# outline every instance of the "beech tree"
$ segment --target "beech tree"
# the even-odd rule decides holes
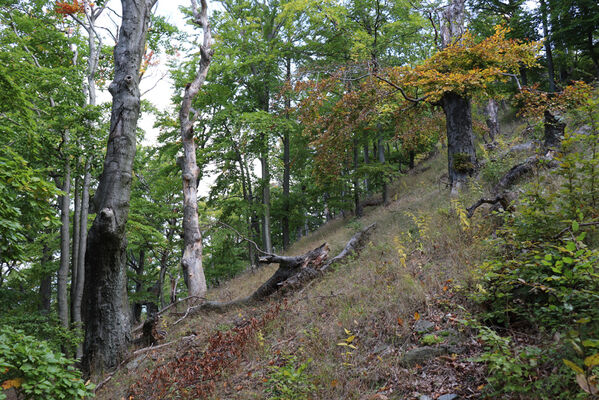
[[[197,10],[197,4],[195,0],[191,0],[193,22],[203,29],[203,43],[200,47],[201,56],[197,72],[193,81],[186,86],[179,114],[180,132],[184,156],[177,161],[182,170],[183,190],[183,219],[184,249],[181,264],[189,296],[203,297],[207,289],[206,281],[202,265],[202,235],[199,227],[197,190],[199,171],[196,159],[196,146],[194,140],[193,124],[199,116],[199,111],[195,110],[192,117],[192,101],[198,93],[207,76],[212,56],[211,43],[212,39],[210,26],[207,16],[208,9],[206,0],[201,0],[201,10]]]
[[[109,134],[103,172],[94,199],[94,205],[98,212],[88,235],[85,259],[85,278],[83,301],[83,317],[85,328],[84,354],[82,364],[85,371],[89,373],[117,365],[125,351],[130,335],[130,326],[126,286],[126,246],[125,229],[129,208],[133,161],[136,149],[136,131],[140,108],[140,94],[139,90],[140,68],[152,8],[157,0],[122,0],[122,20],[117,44],[114,49],[114,80],[108,87],[113,99]]]

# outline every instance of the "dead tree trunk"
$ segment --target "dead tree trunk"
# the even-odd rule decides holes
[[[544,113],[544,145],[546,148],[555,147],[559,146],[564,135],[566,124],[560,120],[560,115],[552,113],[548,109]]]
[[[86,330],[82,366],[86,374],[114,367],[119,363],[127,348],[130,336],[130,326],[126,282],[126,246],[125,229],[129,208],[133,162],[135,154],[137,122],[140,110],[139,73],[151,11],[156,0],[122,0],[122,20],[118,41],[114,49],[114,79],[108,88],[113,98],[109,133],[104,168],[94,200],[97,215],[89,232],[85,260],[85,278],[83,308],[83,318]]]
[[[193,130],[193,124],[199,115],[197,110],[192,118],[190,115],[192,102],[206,79],[212,56],[211,45],[211,31],[207,16],[207,5],[206,0],[201,0],[201,11],[197,10],[196,0],[191,0],[192,6],[193,22],[203,28],[203,43],[200,47],[201,57],[197,73],[192,83],[187,85],[179,114],[181,140],[183,144],[184,155],[178,161],[182,170],[184,207],[183,225],[184,239],[184,249],[181,263],[185,282],[187,286],[189,295],[201,297],[206,293],[207,287],[202,264],[202,241],[197,208],[197,182],[200,170],[197,165],[195,140]]]
[[[498,106],[496,101],[492,98],[490,98],[487,103],[485,107],[484,112],[486,119],[486,124],[489,130],[490,142],[493,143],[495,142],[495,137],[499,134],[498,111]]]
[[[260,257],[260,263],[278,263],[279,267],[271,277],[250,296],[229,302],[213,302],[209,301],[198,305],[188,310],[187,315],[192,315],[202,311],[225,311],[232,307],[245,305],[263,300],[274,294],[287,290],[296,289],[326,271],[333,265],[344,261],[347,257],[360,251],[367,241],[370,234],[375,228],[377,224],[372,224],[354,235],[338,255],[327,261],[329,247],[326,243],[300,256],[282,256],[271,254]]]

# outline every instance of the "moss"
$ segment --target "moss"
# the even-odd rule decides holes
[[[471,156],[467,153],[457,153],[453,155],[453,167],[455,171],[463,173],[471,173],[474,169],[474,165],[471,161]]]

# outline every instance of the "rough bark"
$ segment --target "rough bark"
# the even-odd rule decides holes
[[[447,135],[448,145],[448,164],[449,182],[453,192],[459,190],[461,186],[474,171],[476,163],[476,158],[473,137],[470,99],[452,92],[447,92],[442,97],[441,102],[446,118]]]
[[[201,58],[196,75],[192,83],[187,85],[179,114],[180,131],[184,154],[179,163],[182,170],[183,190],[183,208],[184,212],[183,219],[184,245],[183,256],[181,262],[185,282],[190,296],[204,296],[207,288],[202,262],[202,237],[199,225],[199,220],[197,206],[197,183],[200,170],[197,165],[195,137],[193,131],[193,124],[198,116],[197,112],[191,117],[191,109],[192,101],[197,95],[206,78],[212,57],[211,44],[211,32],[207,14],[207,5],[206,0],[201,0],[201,10],[198,12],[196,1],[192,0],[192,8],[194,23],[203,28],[203,43],[200,48]]]
[[[89,232],[85,260],[85,277],[83,308],[83,318],[86,330],[82,366],[86,374],[117,366],[126,350],[130,335],[130,326],[126,282],[126,248],[125,227],[128,216],[133,164],[136,148],[136,130],[140,109],[139,70],[145,44],[151,9],[157,0],[122,0],[122,22],[119,33],[119,38],[114,50],[115,74],[109,89],[113,99],[106,155],[103,171],[94,199],[95,207],[98,213]]]
[[[348,257],[360,251],[366,243],[369,236],[377,224],[372,224],[354,235],[338,255],[327,261],[329,247],[326,243],[300,256],[282,256],[271,254],[260,257],[260,263],[278,263],[279,267],[272,276],[253,293],[248,297],[226,302],[218,302],[208,301],[190,308],[186,314],[191,315],[204,311],[214,311],[223,312],[233,307],[246,305],[266,299],[274,294],[296,289],[328,270],[332,266],[343,261]]]
[[[60,265],[58,270],[57,289],[58,316],[62,327],[69,328],[68,280],[69,270],[70,231],[69,227],[70,221],[70,187],[71,183],[70,168],[70,163],[68,155],[69,134],[67,130],[63,134],[64,160],[64,179],[62,187],[63,194],[60,198],[61,221],[60,238],[61,245],[60,260]]]
[[[441,29],[442,48],[444,48],[449,46],[460,40],[464,33],[465,0],[450,0],[449,4],[447,5],[442,14],[443,19]]]
[[[560,114],[555,114],[548,110],[544,111],[544,146],[548,148],[551,147],[555,147],[559,146],[564,135],[566,124],[560,120]]]

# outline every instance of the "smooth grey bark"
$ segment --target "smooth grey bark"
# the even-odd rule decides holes
[[[446,122],[448,145],[448,167],[449,181],[452,191],[458,191],[468,178],[474,171],[476,163],[476,158],[473,137],[470,99],[452,92],[446,92],[440,101],[446,117]]]
[[[385,163],[385,148],[383,144],[383,138],[380,134],[377,140],[378,156],[378,160],[382,167]],[[382,200],[384,205],[389,204],[389,193],[388,186],[384,172],[381,172],[382,184]]]
[[[126,246],[125,227],[128,216],[133,164],[136,148],[136,129],[140,110],[139,69],[145,45],[151,9],[157,0],[122,0],[122,20],[118,41],[114,49],[114,61],[115,67],[114,80],[108,87],[113,99],[107,148],[103,171],[94,199],[94,206],[98,212],[88,235],[85,263],[85,278],[83,304],[83,318],[86,330],[83,351],[82,367],[86,375],[117,366],[127,348],[130,337],[130,322],[128,306],[126,280]]]
[[[76,176],[74,182],[74,195],[73,234],[72,246],[71,265],[71,283],[70,292],[71,304],[71,321],[74,322],[74,300],[79,270],[78,263],[79,258],[78,255],[80,248],[80,220],[82,200],[81,199],[81,193],[80,162],[79,157],[76,162]]]
[[[368,141],[366,141],[366,142],[363,146],[364,160],[364,164],[367,165],[370,163],[370,156],[369,152]],[[365,191],[368,192],[369,192],[369,182],[368,178],[366,178],[364,179]]]
[[[354,138],[353,143],[353,168],[354,172],[353,183],[354,207],[354,213],[357,218],[363,217],[363,209],[360,200],[360,195],[359,180],[357,177],[358,162],[359,154],[359,149],[358,145],[357,138]]]
[[[289,129],[285,128],[283,134],[283,205],[283,214],[281,222],[283,245],[283,249],[288,249],[290,242],[290,228],[289,224],[290,204],[290,134]],[[286,81],[289,88],[291,87],[291,58],[287,56],[286,63]],[[288,121],[290,118],[289,111],[291,107],[291,100],[289,95],[286,95],[285,100],[285,116]]]
[[[493,98],[489,98],[489,99],[484,109],[484,112],[486,124],[489,130],[489,134],[491,143],[495,143],[495,138],[499,133],[498,110],[498,104]]]
[[[70,246],[70,188],[71,184],[70,165],[70,161],[68,155],[69,133],[66,129],[63,133],[64,165],[64,179],[62,187],[63,194],[60,198],[61,226],[60,233],[61,250],[60,253],[60,263],[58,271],[57,288],[57,293],[58,315],[62,327],[69,328],[68,279],[69,272]]]
[[[261,164],[262,188],[262,201],[264,209],[262,220],[262,233],[264,246],[266,253],[272,253],[272,245],[270,228],[271,220],[271,203],[270,199],[271,195],[270,190],[270,173],[269,168],[268,155],[264,154],[260,159]],[[268,150],[265,150],[266,154]]]
[[[191,83],[186,86],[179,114],[180,134],[183,146],[183,157],[179,159],[178,163],[182,170],[183,192],[183,218],[184,248],[181,263],[183,273],[189,296],[203,297],[207,290],[207,286],[202,263],[203,252],[202,239],[199,223],[197,200],[197,187],[200,170],[197,165],[195,137],[192,126],[200,114],[197,110],[192,117],[192,101],[197,95],[206,78],[212,57],[211,44],[211,33],[210,26],[207,16],[207,0],[201,0],[201,10],[198,12],[196,0],[191,0],[192,8],[193,22],[203,29],[203,43],[200,47],[201,57],[196,75]]]

